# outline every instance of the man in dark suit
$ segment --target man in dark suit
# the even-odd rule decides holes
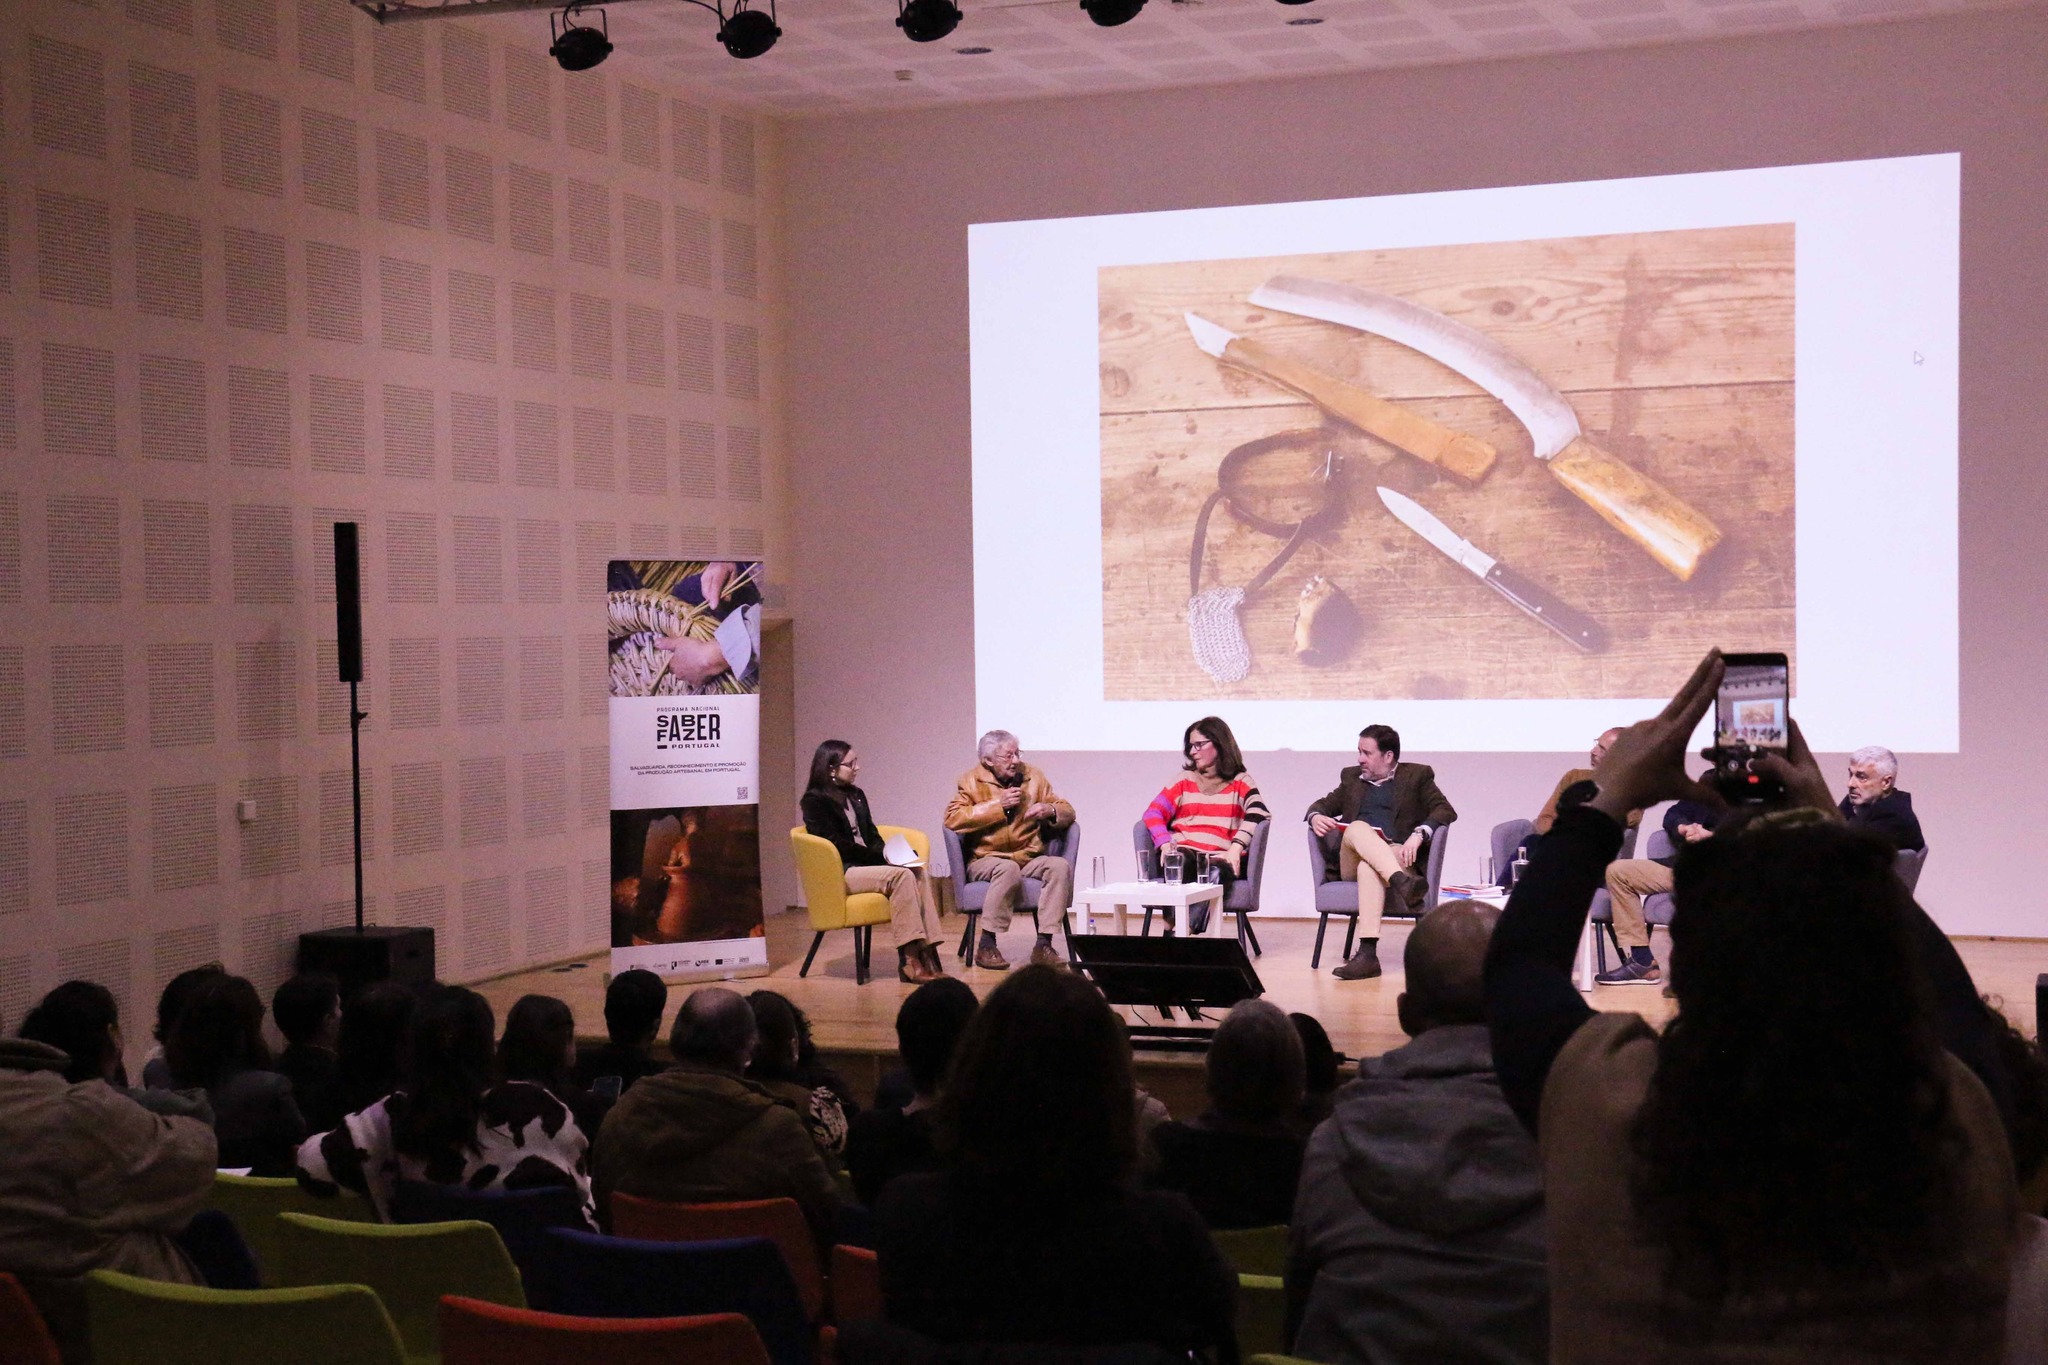
[[[1838,807],[1847,823],[1883,836],[1899,850],[1917,850],[1926,847],[1910,794],[1896,787],[1897,759],[1891,751],[1880,746],[1867,746],[1852,753],[1849,763],[1848,792]]]
[[[1354,956],[1333,971],[1339,979],[1356,980],[1382,975],[1377,953],[1379,926],[1383,913],[1419,915],[1426,907],[1427,881],[1415,869],[1423,859],[1430,836],[1456,819],[1456,813],[1437,786],[1430,765],[1399,762],[1400,738],[1392,727],[1376,724],[1361,730],[1357,748],[1359,765],[1343,769],[1338,786],[1309,807],[1306,818],[1327,851],[1336,853],[1340,878],[1358,882],[1359,940]]]

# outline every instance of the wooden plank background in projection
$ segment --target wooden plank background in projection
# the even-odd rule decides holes
[[[1704,646],[1794,651],[1793,227],[1778,225],[1105,269],[1099,273],[1105,689],[1107,699],[1660,697],[1681,680]],[[1341,514],[1242,609],[1254,665],[1243,682],[1218,685],[1193,664],[1185,623],[1193,525],[1223,457],[1242,441],[1321,423],[1320,411],[1293,393],[1199,351],[1182,317],[1186,310],[1496,446],[1499,456],[1486,478],[1472,485],[1350,428],[1339,429]],[[1530,436],[1500,402],[1429,358],[1382,338],[1249,305],[1250,291],[1281,272],[1346,282],[1406,297],[1496,337],[1569,398],[1588,437],[1664,484],[1719,525],[1725,539],[1690,582],[1680,582],[1561,485],[1530,454]],[[1458,533],[1607,624],[1613,639],[1606,653],[1584,654],[1518,611],[1392,518],[1372,491],[1378,483],[1414,496]],[[1362,611],[1366,634],[1342,659],[1318,668],[1297,662],[1292,647],[1297,594],[1311,574],[1330,577]],[[1282,544],[1232,517],[1225,503],[1211,519],[1202,586],[1246,584]],[[1275,492],[1263,515],[1291,522],[1310,506],[1306,455],[1287,468],[1261,467],[1257,481]]]

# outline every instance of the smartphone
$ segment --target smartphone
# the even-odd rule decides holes
[[[1736,653],[1723,656],[1725,671],[1715,702],[1715,747],[1730,751],[1765,751],[1783,754],[1789,750],[1790,733],[1788,661],[1784,653]]]

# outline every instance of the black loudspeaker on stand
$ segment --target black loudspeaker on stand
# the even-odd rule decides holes
[[[366,927],[362,846],[362,816],[360,728],[367,716],[359,707],[358,688],[363,679],[362,631],[358,526],[353,522],[333,523],[336,586],[338,675],[349,687],[353,836],[354,928],[323,930],[300,935],[298,970],[330,972],[340,978],[346,995],[351,995],[365,983],[386,979],[423,983],[435,976],[434,934],[431,928]]]

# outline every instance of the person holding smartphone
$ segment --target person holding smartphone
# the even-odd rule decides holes
[[[1754,803],[1781,798],[1785,789],[1772,774],[1771,765],[1756,762],[1767,754],[1782,759],[1789,749],[1789,665],[1784,653],[1734,653],[1718,656],[1721,670],[1713,698],[1714,742],[1707,754],[1717,765],[1700,776],[1699,788],[1716,790],[1725,801]],[[1678,851],[1710,837],[1729,809],[1688,798],[1674,802],[1662,821],[1673,852],[1663,858],[1619,860],[1609,865],[1604,876],[1612,905],[1612,930],[1624,959],[1614,968],[1595,977],[1603,985],[1661,985],[1664,977],[1651,951],[1643,906],[1647,896],[1672,892]]]

